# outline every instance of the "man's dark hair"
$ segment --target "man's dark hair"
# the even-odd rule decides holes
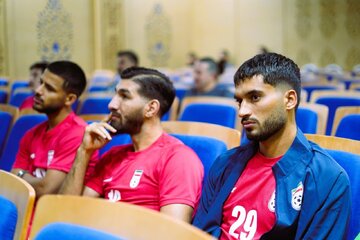
[[[170,108],[174,100],[175,96],[175,91],[174,87],[172,83],[167,76],[163,74],[156,70],[147,68],[139,67],[131,67],[124,70],[121,75],[121,79],[128,79],[133,81],[140,86],[138,93],[142,96],[150,100],[157,99],[160,103],[160,112],[159,114],[161,118]]]
[[[73,62],[69,61],[57,61],[48,65],[47,69],[52,73],[60,77],[64,80],[63,87],[64,90],[69,93],[74,93],[78,98],[84,90],[86,86],[86,77],[84,72],[81,68],[80,66]]]
[[[29,69],[30,70],[37,69],[41,69],[42,74],[43,73],[49,64],[50,63],[43,61],[45,62],[36,62],[31,65]]]
[[[128,51],[120,51],[117,53],[117,57],[126,57],[136,66],[138,66],[139,61],[138,58],[137,54],[135,52],[127,50]]]
[[[216,75],[218,75],[218,66],[216,62],[212,58],[208,57],[204,57],[199,60],[199,62],[205,63],[209,66],[208,67],[209,72],[214,73]]]
[[[300,78],[300,71],[298,66],[290,59],[282,55],[274,53],[265,53],[257,55],[243,63],[236,72],[234,76],[234,82],[236,86],[241,82],[254,76],[259,75],[263,76],[264,82],[271,85],[275,87],[279,85],[287,85],[296,92],[298,101],[296,106],[296,110],[300,102],[301,83]]]

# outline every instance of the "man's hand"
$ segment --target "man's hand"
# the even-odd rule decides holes
[[[86,151],[90,151],[90,152],[98,149],[102,147],[112,139],[112,138],[109,132],[114,133],[116,132],[116,129],[111,126],[111,125],[107,123],[111,115],[104,121],[100,122],[91,124],[86,127],[82,143],[80,147]]]

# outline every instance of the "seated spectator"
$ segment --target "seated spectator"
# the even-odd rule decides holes
[[[295,119],[296,110],[300,102],[300,72],[298,66],[291,60],[281,55],[273,53],[259,54],[241,65],[234,77],[235,83],[235,98],[239,105],[239,115],[248,139],[253,140],[249,144],[233,149],[220,156],[211,168],[194,221],[194,225],[220,239],[345,239],[350,213],[350,189],[348,175],[325,151],[317,145],[308,141],[296,124]]]
[[[112,83],[110,84],[109,89],[112,93],[114,90],[114,89],[121,79],[121,73],[126,69],[132,67],[138,66],[139,62],[139,60],[137,55],[135,52],[128,50],[124,51],[119,51],[117,54],[116,65],[117,63],[117,68],[116,70],[117,72]]]
[[[38,62],[31,65],[29,71],[30,69],[29,80],[29,86],[33,91],[34,93],[36,89],[37,89],[40,84],[40,80],[41,76],[45,70],[48,65],[48,63],[46,62]],[[28,108],[32,108],[34,103],[34,97],[32,96],[26,98],[19,108],[20,110]]]
[[[36,192],[36,196],[39,197],[45,194],[56,194],[70,169],[73,163],[77,149],[80,145],[85,130],[86,124],[83,120],[75,115],[72,111],[71,105],[77,100],[85,88],[86,84],[86,80],[84,72],[77,64],[66,61],[52,62],[46,69],[40,80],[40,84],[35,92],[33,108],[38,111],[47,115],[48,121],[42,123],[29,130],[21,140],[19,150],[11,172],[22,178],[33,186]],[[98,156],[98,152],[94,151],[87,171],[87,177],[93,172]]]
[[[227,87],[222,85],[218,85],[218,75],[217,64],[213,59],[209,58],[203,58],[194,64],[194,82],[195,86],[191,89],[186,92],[184,96],[212,96],[225,97],[229,97],[233,98],[234,94],[230,91],[229,91]]]
[[[203,177],[203,166],[197,155],[180,141],[164,132],[161,125],[160,119],[170,108],[175,97],[175,90],[169,79],[161,73],[155,70],[136,67],[132,67],[121,73],[122,81],[116,86],[116,93],[109,104],[111,113],[107,121],[89,125],[86,129],[82,143],[78,150],[74,165],[67,177],[61,190],[62,193],[106,198],[111,201],[122,201],[146,207],[169,215],[187,222],[191,221],[193,213],[196,208],[200,196]],[[88,180],[84,180],[85,171],[89,161],[89,157],[98,149],[102,147],[112,139],[112,134],[127,133],[131,136],[132,144],[111,148],[101,159],[95,170],[95,174]]]

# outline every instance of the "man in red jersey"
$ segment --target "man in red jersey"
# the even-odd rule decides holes
[[[58,61],[49,65],[41,77],[40,86],[36,89],[35,94],[33,108],[38,111],[47,115],[48,121],[40,124],[29,130],[21,140],[19,150],[11,172],[27,181],[35,188],[37,198],[45,194],[57,193],[61,185],[72,166],[77,149],[80,145],[85,129],[86,123],[72,112],[71,106],[79,97],[85,88],[86,84],[86,78],[84,72],[77,64],[67,61]],[[87,170],[88,176],[92,172],[98,158],[98,152],[94,152],[91,157],[91,161]]]
[[[103,197],[111,201],[122,201],[146,207],[169,215],[187,222],[191,221],[194,210],[197,206],[201,192],[201,188],[203,177],[203,167],[199,159],[193,151],[177,139],[165,133],[161,126],[160,119],[170,108],[175,96],[175,91],[173,85],[167,77],[156,70],[137,67],[133,67],[125,70],[121,75],[122,81],[116,86],[116,93],[109,104],[110,114],[108,121],[89,125],[86,129],[82,143],[78,150],[74,166],[67,177],[62,188],[61,193],[89,196],[94,197]],[[103,156],[96,168],[94,176],[88,181],[84,180],[85,170],[88,164],[89,158],[93,152],[103,146],[112,139],[111,134],[127,133],[131,136],[132,144],[114,147]]]

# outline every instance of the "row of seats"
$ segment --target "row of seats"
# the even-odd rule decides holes
[[[96,239],[127,239],[211,239],[209,236],[185,223],[181,223],[168,217],[147,209],[124,203],[113,203],[100,199],[92,199],[83,197],[47,195],[41,198],[38,203],[29,239],[85,239],[84,237]],[[0,235],[2,239],[25,239],[34,203],[35,193],[31,186],[21,179],[4,171],[0,171],[0,207],[2,211],[2,218],[0,218]],[[328,151],[331,156],[345,169],[350,179],[352,200],[352,211],[348,239],[354,239],[360,230],[360,223],[357,218],[360,214],[360,202],[358,197],[360,193],[360,142],[352,140],[322,135],[305,135],[308,139],[317,143]],[[213,148],[208,143],[203,144],[207,150]],[[206,132],[211,134],[211,130]]]

